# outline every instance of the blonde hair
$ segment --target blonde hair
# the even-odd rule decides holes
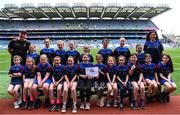
[[[70,55],[67,59],[67,63],[69,59],[72,59],[74,62],[74,58],[71,56]]]
[[[46,54],[42,54],[41,56],[40,54],[40,59],[43,58],[45,58],[47,61],[48,59]]]
[[[35,51],[37,49],[37,45],[34,44],[30,44],[29,49],[31,46],[35,48]]]
[[[22,59],[22,57],[18,55],[14,55],[16,56],[13,56],[13,62],[15,59],[19,59],[21,63]]]
[[[48,38],[47,37],[44,41],[45,44],[45,41],[49,41],[51,43],[53,42]]]
[[[124,40],[125,41],[127,40],[123,37],[120,37],[119,40],[120,41]]]
[[[107,63],[108,61],[108,60],[112,59],[114,62],[115,65],[116,61],[114,57],[113,56],[109,56],[107,59]]]
[[[57,40],[57,46],[59,44],[63,44],[64,47],[65,43],[63,40],[59,40],[58,42]]]
[[[34,59],[31,57],[27,57],[26,59],[26,63],[29,61],[33,62],[33,64],[32,68],[30,68],[31,73],[32,72],[36,72],[35,71],[36,68]]]
[[[103,58],[104,57],[100,54],[96,54],[96,59],[99,57]]]
[[[30,61],[34,63],[35,63],[34,59],[31,57],[27,57],[26,60],[27,61],[25,62]]]

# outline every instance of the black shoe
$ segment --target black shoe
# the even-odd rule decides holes
[[[169,93],[166,93],[166,98],[165,98],[167,103],[169,103],[170,102],[170,98]]]
[[[120,103],[119,106],[120,110],[123,110],[124,106],[123,103]]]
[[[44,108],[48,108],[49,106],[49,98],[45,98]]]
[[[31,110],[34,108],[35,102],[34,101],[30,101],[29,104],[28,109]]]
[[[50,113],[52,111],[54,111],[55,105],[56,104],[51,104],[49,108]]]
[[[133,109],[134,107],[133,103],[130,103],[130,108]]]
[[[21,104],[21,109],[23,110],[27,108],[27,101],[23,101]]]
[[[134,108],[132,109],[139,110],[139,107],[137,101],[134,101]]]
[[[141,109],[145,110],[146,109],[144,100],[141,100]]]
[[[42,102],[38,99],[36,99],[34,103],[34,108],[36,109],[40,108],[40,103]]]
[[[60,109],[60,104],[56,104],[54,110],[55,111],[59,111]]]

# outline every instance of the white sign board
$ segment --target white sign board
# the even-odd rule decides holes
[[[99,74],[98,67],[87,67],[89,68],[85,68],[86,75],[94,77],[99,76]]]

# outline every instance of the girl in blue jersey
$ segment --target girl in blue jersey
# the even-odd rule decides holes
[[[33,101],[32,88],[36,75],[36,68],[34,60],[32,57],[28,57],[27,59],[26,57],[26,64],[24,68],[24,79],[23,94],[23,100],[21,105],[21,109],[26,109],[28,106],[28,109],[33,109],[34,107]],[[29,99],[30,97],[29,102],[28,104],[27,97],[29,91]]]
[[[109,41],[106,37],[105,39],[103,39],[102,43],[103,45],[103,49],[100,49],[98,52],[99,55],[100,53],[103,57],[103,63],[106,64],[107,64],[107,59],[109,56],[113,56],[113,54],[112,50],[108,48],[109,42]]]
[[[38,65],[39,61],[39,55],[40,54],[36,53],[36,45],[35,44],[31,44],[29,47],[29,52],[30,53],[26,54],[26,59],[28,57],[32,57],[34,59],[35,63],[35,65]]]
[[[50,104],[49,111],[53,111],[53,110],[57,111],[60,110],[60,101],[62,94],[62,89],[64,81],[65,68],[63,64],[62,66],[61,62],[60,64],[61,60],[59,56],[56,56],[54,59],[54,65],[52,69],[52,81],[54,81],[50,84],[49,91]],[[53,91],[54,91],[54,87],[56,87],[57,97],[55,101],[55,99]]]
[[[61,63],[64,65],[66,65],[67,56],[66,55],[66,51],[64,49],[64,45],[65,45],[64,41],[60,40],[57,42],[57,47],[59,48],[55,51],[55,55],[60,57],[61,59]]]
[[[9,76],[10,77],[11,77],[10,85],[9,85],[7,90],[10,95],[14,98],[14,108],[17,109],[19,108],[18,97],[18,91],[21,87],[23,83],[23,67],[24,66],[20,65],[20,63],[22,59],[20,56],[16,55],[13,57],[13,61],[14,65],[12,66],[11,67],[8,74]]]
[[[116,72],[115,74],[116,70],[116,65],[115,58],[111,56],[109,56],[107,60],[107,64],[108,63],[106,67],[105,66],[106,76],[105,80],[107,88],[107,99],[106,106],[109,107],[110,105],[110,96],[113,91],[114,94],[114,107],[117,107],[117,103],[118,103],[117,99],[117,95],[118,91],[116,80]]]
[[[120,91],[120,96],[119,94],[120,98],[120,102],[119,105],[120,109],[123,109],[124,105],[124,97],[126,93],[127,89],[128,91],[129,103],[131,108],[133,108],[133,95],[132,90],[133,92],[132,86],[129,80],[129,76],[128,74],[129,70],[128,66],[125,65],[126,59],[124,56],[119,56],[118,62],[119,64],[116,68],[116,74],[118,82],[118,88]]]
[[[145,54],[148,53],[152,56],[152,63],[157,64],[158,64],[161,58],[161,56],[163,52],[164,49],[162,44],[161,43],[158,39],[158,35],[157,35],[156,31],[151,31],[147,36],[146,41],[144,45],[144,52]]]
[[[52,78],[50,73],[52,72],[52,66],[48,63],[48,59],[46,55],[45,54],[41,54],[43,55],[40,55],[40,62],[37,66],[36,69],[37,73],[37,77],[33,85],[33,95],[35,99],[35,108],[39,108],[40,107],[39,105],[38,92],[38,88],[42,88],[43,89],[43,93],[45,97],[45,103],[44,107],[47,108],[49,105],[49,87],[52,82]]]
[[[138,63],[142,64],[141,65],[145,63],[145,55],[142,51],[142,45],[141,44],[137,44],[136,47],[136,54],[138,59]]]
[[[80,90],[80,94],[81,102],[80,109],[84,109],[89,110],[90,108],[90,102],[91,92],[91,88],[93,85],[93,76],[87,76],[85,70],[85,69],[89,67],[93,67],[93,64],[89,62],[89,58],[87,54],[85,54],[82,59],[83,62],[82,62],[78,64],[79,78],[79,85],[78,83]],[[86,97],[86,102],[85,100]]]
[[[114,50],[114,55],[116,59],[116,64],[118,64],[118,59],[120,55],[121,55],[125,56],[126,60],[126,64],[127,62],[128,61],[131,54],[130,55],[130,51],[128,47],[126,46],[125,45],[126,41],[125,38],[121,37],[119,40],[119,44],[121,45]]]
[[[51,65],[53,65],[54,51],[55,53],[54,48],[51,48],[50,46],[52,41],[48,38],[47,37],[44,41],[45,47],[46,48],[44,48],[40,51],[40,55],[45,54],[47,55],[48,60]]]
[[[134,105],[134,109],[139,109],[137,99],[138,101],[138,91],[140,91],[140,100],[141,108],[144,109],[145,107],[144,98],[145,100],[145,89],[143,77],[141,68],[141,64],[138,63],[137,55],[136,54],[132,54],[130,58],[130,63],[129,61],[127,65],[129,69],[129,79],[133,87],[133,91],[134,103],[133,101]]]
[[[171,58],[168,54],[163,54],[162,56],[162,60],[158,65],[158,72],[160,76],[160,83],[165,86],[163,91],[162,94],[162,99],[163,103],[169,102],[169,94],[175,91],[176,89],[176,85],[172,79],[173,65]]]
[[[85,52],[81,54],[79,60],[79,62],[82,62],[82,58],[84,54],[87,54],[89,57],[89,62],[93,62],[92,63],[94,62],[93,56],[89,53],[90,51],[90,47],[88,45],[84,45],[86,46],[83,46],[83,51]]]
[[[146,54],[145,57],[145,62],[142,66],[142,69],[145,82],[148,86],[147,100],[152,99],[153,95],[154,97],[156,93],[158,88],[158,85],[160,85],[157,74],[157,68],[155,64],[153,62],[152,64],[152,59],[150,54]]]
[[[106,78],[105,71],[105,64],[102,63],[103,59],[102,55],[98,54],[97,53],[96,58],[97,64],[95,64],[95,67],[98,67],[99,71],[99,75],[97,79],[95,79],[94,86],[96,93],[98,97],[98,102],[99,100],[98,105],[101,107],[105,106],[104,105],[104,100],[103,93],[105,89],[106,86],[105,81],[105,76]]]
[[[72,109],[72,113],[76,113],[77,111],[77,105],[76,107],[77,101],[77,92],[76,94],[77,80],[78,70],[77,65],[74,64],[74,60],[73,57],[68,57],[67,61],[67,65],[65,67],[65,79],[63,93],[64,94],[63,97],[63,106],[61,110],[62,112],[66,112],[66,104],[68,95],[68,91],[70,88],[71,92],[71,93],[73,101]]]
[[[75,44],[72,40],[69,44],[69,49],[66,54],[67,54],[67,57],[72,56],[74,59],[74,64],[78,64],[78,59],[79,61],[80,54],[75,48]]]

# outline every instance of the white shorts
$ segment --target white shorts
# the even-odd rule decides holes
[[[27,78],[23,81],[26,82],[34,82],[34,78]]]

